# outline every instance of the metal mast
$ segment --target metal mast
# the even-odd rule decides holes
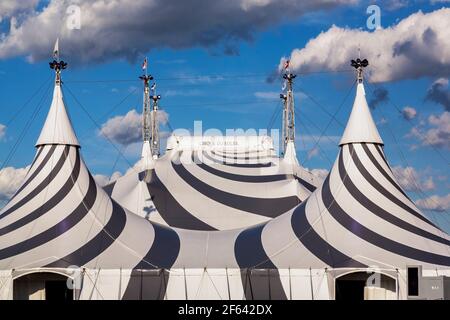
[[[161,96],[156,94],[156,84],[153,84],[152,89],[152,94],[151,98],[153,102],[153,104],[151,114],[151,151],[153,158],[155,158],[159,157],[160,153],[160,139],[159,134],[158,111],[158,102],[161,98]]]
[[[280,96],[283,100],[283,115],[282,136],[283,142],[282,146],[282,150],[283,154],[285,153],[287,144],[295,141],[295,121],[293,87],[293,79],[297,76],[291,73],[287,67],[286,72],[283,76],[286,82],[287,89],[286,94],[281,94]]]
[[[145,65],[145,74],[139,77],[143,82],[144,86],[143,106],[142,121],[142,133],[144,145],[146,142],[150,142],[151,138],[151,127],[150,122],[151,113],[150,98],[150,94],[149,81],[154,79],[152,76],[147,74],[147,68]]]
[[[55,70],[56,76],[55,80],[55,84],[60,85],[61,83],[61,71],[67,68],[67,63],[62,60],[60,60],[59,43],[59,39],[57,39],[55,45],[53,53],[53,61],[50,62],[49,65],[51,69]]]

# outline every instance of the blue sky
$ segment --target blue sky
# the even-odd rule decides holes
[[[149,47],[132,56],[95,56],[91,62],[80,61],[70,39],[61,37],[60,48],[63,59],[69,61],[69,69],[64,72],[66,102],[88,166],[93,173],[109,176],[115,171],[123,172],[139,158],[140,143],[127,147],[114,143],[124,156],[118,156],[117,150],[99,134],[99,127],[115,116],[122,116],[133,109],[141,110],[142,100],[141,84],[137,78],[141,72],[140,65],[144,55],[148,55],[150,73],[156,77],[158,93],[162,95],[161,106],[169,115],[170,125],[174,128],[192,128],[194,120],[203,120],[203,128],[232,128],[266,128],[275,109],[280,107],[276,94],[281,90],[281,80],[267,81],[268,77],[277,69],[282,57],[289,57],[294,49],[300,49],[333,26],[370,32],[366,26],[368,1],[356,1],[356,4],[337,6],[333,9],[305,11],[251,30],[251,40],[239,36],[233,39],[229,48],[227,41],[220,38],[210,46],[193,42],[192,47],[188,43],[177,49],[173,42]],[[372,99],[371,88],[385,88],[388,93],[387,101],[382,102],[372,111],[385,145],[385,151],[391,164],[401,175],[407,167],[411,167],[422,191],[407,191],[415,199],[437,196],[439,201],[449,194],[448,161],[450,157],[448,145],[427,144],[417,135],[411,134],[411,130],[420,129],[424,133],[433,128],[429,116],[443,117],[445,106],[425,98],[435,80],[445,78],[440,74],[429,73],[415,78],[406,76],[398,80],[382,81],[367,87],[368,99]],[[5,49],[0,46],[0,121],[6,128],[2,136],[0,130],[0,164],[19,169],[29,164],[34,154],[33,147],[45,118],[51,96],[44,91],[52,85],[53,75],[47,64],[53,47],[48,45],[48,60],[38,47],[35,56],[17,49]],[[304,166],[310,169],[329,169],[338,152],[337,142],[343,131],[342,123],[346,123],[354,97],[353,91],[336,115],[337,121],[332,121],[319,143],[320,151],[316,156],[311,151],[315,139],[320,136],[330,120],[328,113],[334,114],[350,89],[354,78],[353,72],[330,72],[320,63],[316,69],[310,64],[309,69],[325,72],[299,75],[295,82],[296,105],[300,110],[297,126],[297,154]],[[421,1],[380,1],[382,27],[386,29],[420,10],[426,14],[443,7],[450,7],[450,3]],[[5,163],[42,96],[44,106],[32,122],[9,162]],[[11,15],[4,14],[0,27],[7,41],[10,36]],[[446,213],[441,210],[428,211],[450,227],[448,208]],[[398,110],[409,106],[418,113],[408,121]],[[29,11],[38,12],[45,10],[48,3],[41,1]],[[70,94],[74,95],[94,119],[94,124]],[[26,23],[28,12],[18,13],[18,23]],[[23,106],[37,89],[44,86],[27,106]],[[279,116],[273,127],[279,128],[281,121]],[[71,50],[65,51],[65,42]],[[110,47],[116,44],[111,40]],[[117,106],[126,97],[125,101]]]

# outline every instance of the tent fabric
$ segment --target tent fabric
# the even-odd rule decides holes
[[[356,96],[354,102],[354,106],[351,113],[346,127],[340,142],[340,145],[351,143],[369,143],[384,144],[379,134],[370,112],[369,106],[365,97],[365,90],[362,82],[357,84]]]
[[[40,135],[35,146],[39,146],[47,144],[64,144],[76,146],[80,146],[71,124],[70,118],[65,107],[63,96],[60,84],[56,83],[54,88],[52,104],[44,125]]]
[[[275,164],[271,155],[250,163],[270,165],[247,167],[218,163],[231,155],[224,153],[200,150],[182,151],[175,148],[138,176],[151,195],[159,213],[165,208],[167,214],[178,211],[210,226],[209,230],[195,230],[164,225],[141,217],[118,204],[93,179],[80,154],[80,148],[70,141],[38,145],[36,155],[24,182],[10,201],[0,212],[0,297],[10,297],[12,271],[30,270],[66,273],[74,268],[83,270],[83,285],[79,297],[83,299],[192,299],[208,297],[220,299],[232,297],[242,299],[329,299],[334,297],[334,281],[338,276],[351,272],[371,270],[375,267],[398,280],[400,297],[405,297],[404,271],[408,265],[420,265],[427,273],[450,274],[450,237],[420,212],[395,180],[379,142],[353,142],[342,145],[334,166],[321,186],[304,199],[299,196],[308,189],[294,177],[276,179],[273,174],[292,174],[299,170],[283,171],[284,163]],[[261,217],[262,222],[255,225],[218,231],[214,229],[232,228],[223,221],[244,218],[250,214]],[[206,170],[191,160],[197,157],[209,158],[205,165],[215,170]],[[241,153],[231,157],[253,157],[254,153]],[[263,179],[263,182],[240,181],[241,176],[245,179]],[[271,216],[272,209],[279,209],[278,216]]]
[[[154,161],[150,169],[130,173],[105,187],[110,196],[128,210],[151,221],[178,228],[204,231],[236,229],[261,223],[287,212],[306,199],[317,186],[317,179],[296,164],[288,163],[274,155],[272,150],[255,150],[237,153],[229,150],[181,150],[176,148],[169,151],[162,157]]]

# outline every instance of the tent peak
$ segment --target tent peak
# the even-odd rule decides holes
[[[366,59],[362,60],[358,58],[357,60],[352,60],[351,65],[356,69],[357,75],[357,84],[356,95],[351,113],[339,145],[340,146],[351,143],[371,143],[383,145],[384,144],[380,136],[372,116],[367,101],[363,81],[363,68],[367,66],[368,62]]]
[[[51,69],[55,70],[56,77],[55,78],[55,83],[52,102],[47,117],[36,144],[36,147],[52,144],[69,145],[80,147],[80,145],[74,131],[68,114],[65,105],[61,88],[61,71],[67,68],[67,63],[59,59],[59,52],[57,57],[54,52],[54,55],[55,59],[49,63]],[[59,51],[56,48],[55,52]]]

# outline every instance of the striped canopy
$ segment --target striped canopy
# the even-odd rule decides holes
[[[199,149],[190,150],[174,148],[158,159],[154,160],[151,166],[128,174],[104,188],[119,204],[131,211],[147,219],[161,224],[183,229],[211,231],[241,228],[264,222],[291,210],[307,198],[316,187],[318,179],[297,164],[288,162],[275,156],[273,150],[258,150],[237,152],[224,149],[220,151]]]
[[[0,212],[0,270],[40,268],[57,269],[73,266],[99,270],[165,270],[175,277],[174,269],[189,273],[198,270],[268,270],[272,288],[279,288],[279,297],[288,297],[287,286],[281,275],[292,270],[363,270],[374,266],[384,270],[404,270],[407,265],[420,265],[429,270],[450,270],[450,237],[420,212],[396,182],[379,142],[363,139],[342,144],[338,157],[326,180],[307,197],[308,184],[301,180],[296,172],[283,171],[283,163],[272,166],[273,155],[268,154],[254,162],[251,167],[229,166],[223,160],[243,156],[208,152],[183,152],[172,150],[154,164],[154,168],[139,174],[139,179],[148,192],[156,209],[158,219],[170,227],[143,218],[121,206],[96,184],[80,155],[79,146],[73,142],[73,136],[62,133],[58,136],[70,139],[38,144],[37,153],[24,182],[10,201]],[[253,223],[249,217],[259,218],[260,224],[234,230],[226,219],[248,219],[246,223]],[[57,112],[66,111],[61,95],[55,95],[57,108]],[[355,102],[365,98],[361,82]],[[113,196],[120,189],[118,184],[109,189]],[[132,285],[131,281],[123,284],[125,293]],[[362,121],[372,121],[370,111]],[[196,158],[206,158],[210,161],[196,163]],[[72,126],[67,122],[64,127],[71,132]],[[244,288],[247,280],[239,278]],[[137,185],[134,181],[130,181],[131,189]]]

